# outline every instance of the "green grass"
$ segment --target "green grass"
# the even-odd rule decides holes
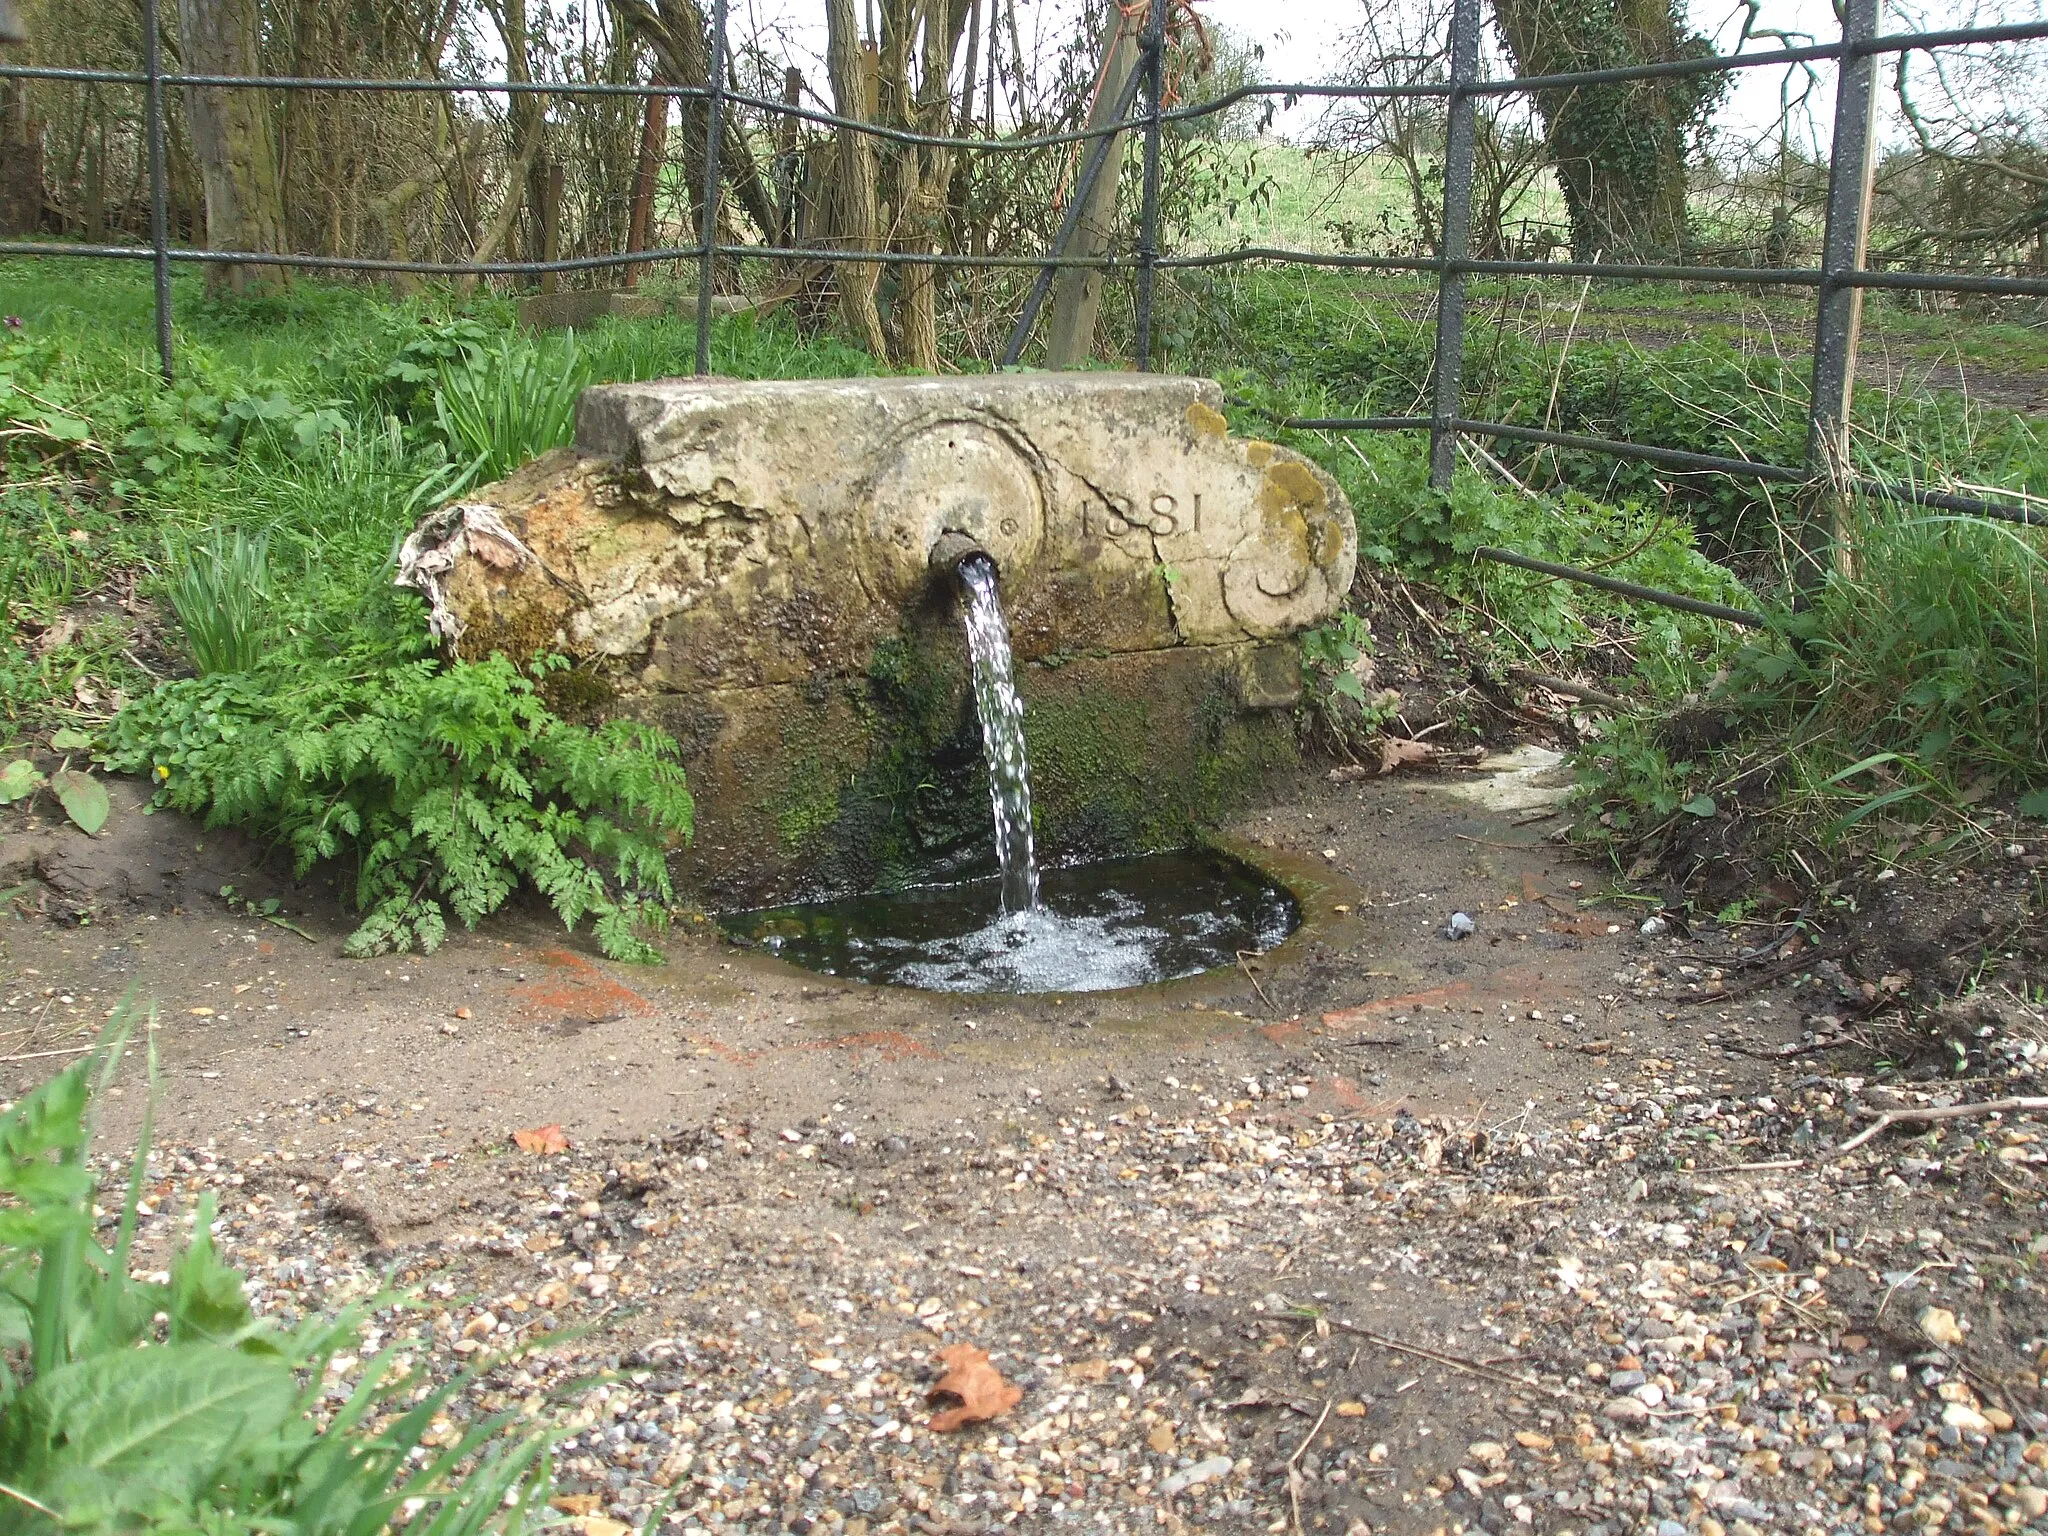
[[[300,813],[333,791],[374,818],[394,792],[349,775],[294,805],[247,793],[208,744],[169,739],[205,701],[157,685],[194,655],[198,626],[177,623],[171,599],[236,535],[262,544],[279,607],[271,680],[231,701],[253,730],[330,730],[327,717],[294,725],[283,678],[296,665],[321,684],[296,690],[342,720],[394,720],[430,650],[413,599],[390,588],[389,553],[423,506],[567,439],[574,396],[588,382],[688,373],[696,350],[691,320],[605,321],[578,336],[519,334],[504,300],[395,299],[369,288],[306,284],[262,302],[216,303],[185,273],[176,280],[178,384],[156,382],[146,270],[19,260],[0,264],[0,307],[24,322],[0,340],[0,408],[12,433],[0,503],[0,596],[12,621],[0,653],[0,737],[78,723],[99,730],[127,703],[131,761],[215,776],[187,783],[187,799],[322,852],[329,830]],[[1724,626],[1474,561],[1475,546],[1496,543],[1745,607],[1777,603],[1786,531],[1798,508],[1785,489],[1496,442],[1494,466],[1469,453],[1447,498],[1427,487],[1424,433],[1336,435],[1281,431],[1282,416],[1424,411],[1433,337],[1433,284],[1291,268],[1178,274],[1164,292],[1160,323],[1171,366],[1223,379],[1240,428],[1280,436],[1325,464],[1354,500],[1367,561],[1440,588],[1450,602],[1455,642],[1477,658],[1593,675],[1652,704],[1701,693],[1721,670],[1748,681],[1721,699],[1738,747],[1675,759],[1650,740],[1588,761],[1591,787],[1639,831],[1652,804],[1695,804],[1761,740],[1782,746],[1784,803],[1819,805],[1859,789],[1852,767],[1935,786],[1906,800],[1962,806],[1964,793],[2041,787],[2041,535],[1866,507],[1855,578],[1838,577],[1815,609],[1829,627],[1748,646]],[[1469,414],[1795,465],[1804,448],[1804,296],[1695,293],[1676,286],[1548,282],[1475,282],[1465,373]],[[2048,496],[2048,445],[2037,422],[1940,392],[1863,389],[1857,399],[1856,466],[1868,475]],[[713,335],[713,369],[740,377],[842,376],[872,371],[862,352],[773,322],[720,320]],[[1874,304],[1871,334],[2015,367],[2037,356],[2038,330],[2013,320],[1962,326]],[[501,740],[573,787],[582,750],[504,676],[460,679],[519,725]],[[645,853],[629,851],[595,886],[542,861],[512,873],[553,880],[577,911],[650,914]],[[1269,205],[1298,227],[1311,216],[1307,165],[1292,151],[1293,191]],[[501,895],[457,883],[448,909],[468,920]],[[338,671],[382,679],[362,695],[321,693]]]
[[[660,929],[671,897],[663,855],[692,825],[675,746],[661,732],[618,725],[592,730],[557,719],[544,700],[558,657],[446,663],[428,641],[418,598],[392,589],[390,555],[425,506],[569,440],[576,396],[587,383],[689,372],[695,327],[677,320],[602,323],[581,336],[518,334],[504,302],[395,301],[370,289],[303,284],[261,301],[215,302],[184,277],[176,286],[178,382],[167,388],[156,378],[146,271],[13,262],[0,267],[0,302],[23,321],[0,342],[0,417],[8,423],[8,477],[0,492],[0,594],[8,621],[0,653],[0,742],[65,725],[88,728],[109,767],[150,775],[165,802],[213,822],[234,822],[288,847],[301,871],[318,859],[349,859],[362,923],[348,946],[357,953],[436,945],[450,916],[473,926],[526,884],[547,897],[570,927],[587,920],[609,954],[652,959],[642,929]],[[713,365],[737,375],[862,372],[862,354],[735,318],[717,327]]]
[[[1252,187],[1253,193],[1212,207],[1187,232],[1187,251],[1221,251],[1243,245],[1272,246],[1325,254],[1356,250],[1408,253],[1418,238],[1406,172],[1390,157],[1375,155],[1341,161],[1336,155],[1278,142],[1220,145],[1233,185]],[[1506,222],[1512,227],[1521,221],[1564,227],[1563,197],[1550,177],[1533,181],[1510,208]],[[1434,188],[1424,195],[1441,198]]]

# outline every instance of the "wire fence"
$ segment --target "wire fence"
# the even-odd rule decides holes
[[[1698,472],[1802,487],[1808,570],[1824,569],[1827,516],[1814,510],[1832,496],[1854,493],[2012,523],[2048,526],[2048,515],[2029,504],[1956,496],[1921,483],[1922,477],[1877,481],[1850,473],[1847,445],[1861,294],[1876,290],[2048,298],[2048,277],[1867,269],[1877,60],[1891,55],[2048,38],[2048,21],[1881,34],[1879,0],[1845,0],[1842,36],[1832,43],[1544,75],[1486,79],[1480,74],[1481,0],[1454,0],[1448,79],[1440,83],[1366,85],[1280,84],[1246,86],[1201,103],[1170,108],[1165,101],[1166,3],[1149,4],[1138,63],[1107,121],[1072,131],[1006,138],[921,134],[733,90],[717,67],[705,85],[528,82],[499,79],[389,79],[215,75],[165,72],[160,54],[157,0],[142,0],[145,54],[140,71],[0,65],[0,79],[94,82],[144,90],[151,235],[148,246],[0,241],[0,255],[147,260],[154,266],[156,340],[163,377],[174,374],[170,273],[173,263],[243,264],[343,272],[536,277],[665,262],[696,263],[696,372],[708,372],[716,268],[721,258],[951,268],[1024,268],[1037,275],[999,360],[1014,365],[1026,347],[1059,270],[1133,270],[1136,287],[1132,366],[1148,372],[1154,357],[1153,314],[1158,273],[1256,263],[1436,275],[1437,305],[1429,416],[1282,418],[1281,427],[1326,431],[1427,431],[1431,484],[1448,490],[1461,435],[1548,445]],[[165,91],[196,89],[637,97],[703,103],[707,127],[697,243],[549,260],[436,261],[226,250],[171,244],[167,218]],[[1686,264],[1474,259],[1471,255],[1476,107],[1483,98],[1828,61],[1838,69],[1826,213],[1819,267],[1730,267]],[[1490,276],[1674,281],[1815,291],[1812,380],[1805,463],[1782,465],[1469,418],[1461,413],[1467,278]],[[1159,247],[1162,135],[1255,98],[1367,100],[1393,97],[1443,100],[1447,113],[1441,234],[1435,256],[1329,254],[1266,246],[1173,255]],[[720,161],[724,115],[736,106],[903,145],[1007,155],[1083,143],[1087,148],[1059,228],[1043,256],[726,243],[717,239],[724,179]],[[1077,255],[1070,251],[1091,191],[1128,133],[1142,134],[1139,215],[1132,255]],[[712,0],[709,58],[728,58],[727,0]],[[1557,566],[1550,573],[1577,580],[1588,574]]]

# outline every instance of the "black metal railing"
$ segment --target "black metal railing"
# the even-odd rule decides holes
[[[1056,272],[1069,268],[1133,270],[1136,290],[1133,366],[1152,367],[1157,273],[1253,262],[1435,275],[1439,292],[1429,416],[1280,418],[1281,427],[1335,432],[1427,429],[1431,484],[1448,489],[1460,435],[1521,441],[1828,492],[1855,492],[1969,515],[2040,526],[2048,515],[2032,504],[1951,495],[1913,482],[1873,481],[1848,473],[1846,448],[1858,296],[1873,289],[2048,298],[2048,276],[1867,270],[1863,265],[1869,230],[1876,60],[1889,54],[2048,39],[2048,20],[1888,34],[1878,32],[1880,0],[1846,0],[1839,42],[1535,76],[1485,80],[1479,72],[1480,0],[1454,0],[1447,81],[1359,86],[1316,84],[1252,85],[1191,106],[1165,106],[1166,4],[1149,6],[1137,66],[1109,121],[1075,130],[1007,138],[922,134],[732,90],[719,67],[706,85],[564,83],[477,79],[376,79],[188,74],[163,71],[156,0],[142,0],[145,57],[141,71],[3,65],[0,78],[142,86],[150,200],[148,246],[0,240],[0,254],[149,260],[154,264],[156,340],[165,379],[173,369],[169,273],[173,263],[243,263],[314,270],[459,276],[543,276],[672,261],[697,263],[696,369],[708,372],[714,274],[719,257],[899,266],[1036,269],[1037,277],[1000,358],[1014,364],[1028,343]],[[173,246],[168,235],[164,91],[174,88],[662,98],[704,102],[708,129],[697,243],[560,259],[463,262],[304,255]],[[1839,68],[1822,264],[1815,268],[1724,267],[1681,264],[1473,259],[1470,250],[1476,105],[1486,97],[1830,61]],[[1461,412],[1466,279],[1472,275],[1675,281],[1814,289],[1816,296],[1812,386],[1804,465],[1771,464],[1469,418]],[[1248,99],[1443,99],[1448,108],[1441,240],[1432,257],[1329,254],[1268,246],[1172,255],[1159,247],[1161,144],[1164,128],[1220,113]],[[1045,255],[995,255],[719,242],[723,115],[736,106],[906,145],[1011,153],[1089,144],[1058,231]],[[1142,188],[1134,256],[1071,255],[1082,208],[1121,136],[1142,132]],[[727,59],[727,0],[713,0],[709,58]]]

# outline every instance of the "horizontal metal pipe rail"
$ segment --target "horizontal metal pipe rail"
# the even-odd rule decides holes
[[[173,262],[234,264],[316,270],[391,272],[430,275],[516,276],[585,271],[663,261],[696,261],[704,255],[704,247],[694,245],[550,260],[512,260],[481,263],[324,256],[169,246],[166,255]],[[889,252],[719,243],[712,248],[716,255],[845,263],[1038,269],[1046,266],[1098,269],[1130,269],[1138,265],[1134,258]],[[78,245],[52,242],[0,242],[0,255],[152,260],[156,253],[151,246]]]
[[[1324,267],[1434,273],[1441,270],[1496,275],[1819,287],[1822,275],[1814,269],[1728,268],[1609,263],[1554,263],[1470,260],[1443,264],[1431,258],[1402,258],[1310,253],[1254,246],[1226,252],[1158,257],[1157,267],[1189,269],[1267,260]],[[702,247],[692,245],[543,261],[441,262],[172,247],[168,257],[174,261],[451,275],[537,275],[698,258]],[[1087,267],[1101,269],[1136,268],[1138,260],[1128,257],[1013,256],[856,250],[720,243],[716,254],[740,257],[892,265],[935,265],[984,268]],[[1891,290],[1939,291],[2048,298],[2048,278],[2009,278],[1972,274],[1861,271],[1843,276],[1846,285]],[[151,246],[0,240],[0,256],[151,259]]]
[[[1475,557],[1525,569],[1636,599],[1756,629],[1771,628],[1769,620],[1762,614],[1666,591],[1575,567],[1539,559],[1492,546],[1482,546],[1472,551]]]
[[[1801,268],[1721,267],[1673,263],[1556,262],[1316,253],[1268,246],[1178,255],[1159,254],[1155,228],[1142,233],[1142,257],[1005,256],[727,244],[705,240],[693,245],[549,260],[451,262],[265,253],[170,247],[161,216],[162,188],[152,193],[155,232],[149,246],[33,241],[0,241],[0,255],[153,260],[158,270],[159,346],[167,379],[170,369],[167,273],[170,262],[266,265],[311,270],[517,277],[604,270],[668,261],[708,263],[718,255],[810,262],[996,269],[1199,269],[1260,261],[1348,270],[1435,274],[1442,294],[1467,276],[1543,277],[1798,288],[1941,292],[2048,298],[2048,277]],[[1244,86],[1207,101],[1164,111],[1156,98],[1135,115],[1127,104],[1114,121],[1094,127],[1008,138],[921,134],[711,85],[165,73],[152,50],[144,71],[0,64],[0,79],[137,86],[157,102],[164,87],[702,100],[871,136],[886,142],[998,153],[1028,152],[1101,140],[1137,129],[1202,120],[1255,98],[1358,100],[1436,98],[1457,106],[1464,100],[1820,62],[2048,38],[2048,19],[1997,25],[1875,34],[1874,24],[1834,42],[1545,75],[1381,85],[1267,84]],[[1718,473],[1780,483],[1804,483],[1809,474],[1789,467],[1457,417],[1440,415],[1290,419],[1281,425],[1318,430],[1404,430],[1424,428],[1536,443],[1652,463],[1687,473]],[[2029,506],[1976,500],[1909,484],[1855,479],[1847,489],[1922,506],[2041,527],[2048,515]],[[154,104],[148,118],[153,150],[161,148],[162,114]],[[1447,204],[1470,190],[1446,188]]]
[[[1881,35],[1863,44],[1828,43],[1553,74],[1478,81],[1466,88],[1473,95],[1502,95],[1722,72],[1790,63],[1835,61],[1844,57],[2048,39],[2048,19],[2038,21]],[[453,94],[505,94],[620,95],[697,99],[712,94],[707,86],[529,81],[166,73],[158,77],[162,86],[346,91],[439,92]],[[827,126],[846,127],[900,142],[937,147],[1031,149],[1081,141],[1144,126],[1146,118],[1136,117],[1095,128],[1012,140],[917,134],[746,93],[725,91],[724,100]],[[1299,82],[1247,85],[1206,101],[1162,112],[1161,123],[1191,121],[1226,111],[1243,101],[1263,97],[1334,99],[1449,98],[1448,82],[1361,86]],[[150,78],[145,72],[56,66],[0,65],[0,77],[145,86]]]

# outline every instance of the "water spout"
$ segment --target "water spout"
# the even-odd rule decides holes
[[[949,565],[958,574],[967,598],[965,621],[972,664],[973,687],[983,742],[994,820],[995,845],[1003,883],[1003,907],[1006,913],[1031,912],[1039,907],[1039,884],[1033,844],[1029,766],[1023,728],[1023,706],[1015,685],[1008,629],[999,594],[997,565],[974,541],[963,535],[948,533],[932,549],[934,565]],[[950,546],[950,558],[942,561],[941,550]]]
[[[955,530],[948,530],[940,535],[931,548],[928,559],[932,570],[950,577],[957,574],[961,565],[970,558],[979,557],[994,564],[993,558],[971,535]]]

